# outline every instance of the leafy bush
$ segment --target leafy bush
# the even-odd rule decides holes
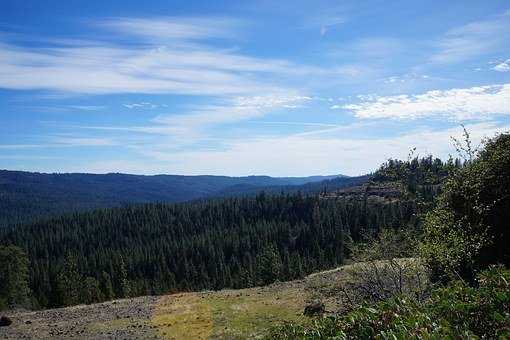
[[[267,337],[273,339],[423,339],[464,338],[510,338],[510,271],[499,267],[494,267],[481,273],[477,281],[478,287],[472,287],[460,280],[454,281],[443,287],[434,290],[430,298],[423,302],[419,302],[399,295],[372,307],[364,306],[341,317],[327,317],[315,320],[311,323],[306,325],[298,324],[286,324],[272,329]]]
[[[510,265],[510,254],[508,246],[510,242],[510,230],[507,225],[510,218],[510,134],[502,134],[485,142],[484,147],[475,158],[469,160],[466,166],[452,175],[445,185],[437,206],[425,219],[424,228],[425,233],[422,248],[422,255],[427,261],[436,279],[444,281],[459,276],[472,282],[477,272],[492,264],[499,264]]]

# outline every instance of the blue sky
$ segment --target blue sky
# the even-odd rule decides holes
[[[421,156],[431,153],[444,158],[454,152],[449,137],[460,135],[460,124],[465,124],[475,141],[510,129],[510,4],[506,1],[340,1],[67,1],[3,0],[0,5],[0,168],[47,172],[106,172],[192,174],[297,176],[340,173],[354,176],[371,171],[388,158],[405,158],[413,146]]]

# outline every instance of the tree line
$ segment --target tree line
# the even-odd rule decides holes
[[[17,245],[27,253],[29,260],[29,284],[35,304],[41,307],[51,307],[106,300],[111,298],[203,289],[238,288],[270,283],[276,280],[290,280],[320,269],[328,268],[341,264],[348,253],[346,242],[360,238],[364,231],[413,223],[415,208],[414,202],[397,202],[367,206],[367,201],[322,200],[314,196],[261,194],[251,198],[239,198],[175,205],[153,204],[123,208],[98,210],[90,213],[74,214],[2,231],[1,243]]]

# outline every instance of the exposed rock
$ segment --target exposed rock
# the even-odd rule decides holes
[[[306,316],[315,316],[322,315],[325,311],[325,307],[324,303],[320,302],[313,302],[305,307],[303,314]]]
[[[12,324],[12,320],[9,317],[5,316],[1,316],[0,319],[0,327],[7,326],[11,325]]]

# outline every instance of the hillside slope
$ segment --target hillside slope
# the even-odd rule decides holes
[[[150,296],[119,300],[90,305],[82,305],[65,308],[31,312],[18,312],[11,314],[14,323],[8,327],[0,327],[0,338],[17,339],[65,339],[70,338],[89,339],[235,339],[256,338],[264,335],[270,326],[286,321],[302,321],[307,319],[302,313],[305,306],[310,302],[320,299],[326,303],[326,310],[337,310],[342,302],[330,295],[331,291],[348,279],[349,265],[335,269],[310,275],[301,280],[277,283],[268,286],[236,290],[228,290],[182,293],[172,295]]]

